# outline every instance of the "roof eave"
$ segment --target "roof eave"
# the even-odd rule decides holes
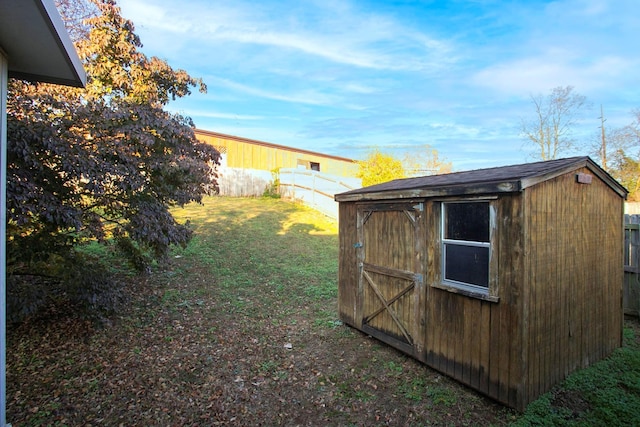
[[[628,195],[629,191],[607,172],[590,159],[588,159],[586,167],[597,176],[604,182],[614,191],[626,200]]]
[[[561,168],[553,170],[548,173],[522,179],[521,182],[522,189],[528,188],[540,183],[574,171],[578,168],[585,167],[600,179],[619,195],[623,198],[626,199],[628,192],[623,186],[590,158],[588,157],[584,157],[571,164]]]
[[[86,84],[86,78],[79,76],[75,76],[78,78],[70,78],[72,79],[54,77],[41,74],[26,73],[18,72],[9,72],[8,74],[11,78],[33,82],[49,83],[52,84],[65,86],[83,88]]]
[[[86,83],[86,72],[56,8],[52,0],[3,0],[0,6],[0,47],[4,50],[8,60],[8,75],[13,78],[78,87],[84,87]]]
[[[348,192],[335,195],[333,200],[340,202],[377,201],[404,199],[446,197],[468,195],[472,196],[494,194],[519,192],[521,190],[520,181],[515,180],[511,181],[476,183],[472,184],[418,188],[402,190],[392,190],[366,193],[362,192]]]

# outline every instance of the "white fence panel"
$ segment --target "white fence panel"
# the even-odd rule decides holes
[[[220,195],[234,197],[253,197],[262,196],[267,188],[273,182],[273,176],[271,172],[261,170],[223,167],[219,167],[218,172],[218,182]]]
[[[625,202],[624,207],[625,214],[630,215],[636,215],[640,214],[640,202]]]
[[[328,216],[338,219],[338,204],[334,200],[335,193],[336,194],[361,187],[361,180],[356,178],[349,178],[326,174],[312,170],[289,168],[284,168],[279,170],[280,188],[281,197],[298,200],[309,206],[322,212]]]

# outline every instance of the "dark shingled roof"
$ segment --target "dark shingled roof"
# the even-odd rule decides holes
[[[512,192],[520,191],[530,186],[582,167],[586,167],[605,182],[623,197],[628,193],[620,184],[588,157],[583,156],[515,165],[489,168],[438,175],[401,179],[391,181],[338,194],[334,197],[337,201],[360,200],[369,200],[414,197],[430,197],[437,196],[487,193]]]

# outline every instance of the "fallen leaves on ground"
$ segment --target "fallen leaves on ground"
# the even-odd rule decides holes
[[[186,283],[158,284],[150,277],[136,284],[131,306],[107,325],[95,325],[89,321],[52,310],[11,330],[8,339],[8,419],[14,426],[33,425],[181,425],[409,425],[429,422],[436,425],[502,424],[509,418],[510,412],[394,350],[336,321],[318,325],[307,306],[279,306],[276,298],[260,298],[268,289],[257,289],[254,296],[234,300],[217,299],[215,292],[202,292],[202,284],[192,280]],[[452,389],[457,397],[443,403],[429,400],[428,387]],[[422,379],[413,396],[405,387],[415,378]]]

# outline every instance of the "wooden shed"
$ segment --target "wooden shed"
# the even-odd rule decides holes
[[[341,320],[506,405],[521,410],[571,372],[606,357],[621,344],[623,322],[622,299],[623,269],[623,206],[628,191],[588,157],[573,158],[398,180],[338,194],[340,247],[339,274],[339,313]]]

